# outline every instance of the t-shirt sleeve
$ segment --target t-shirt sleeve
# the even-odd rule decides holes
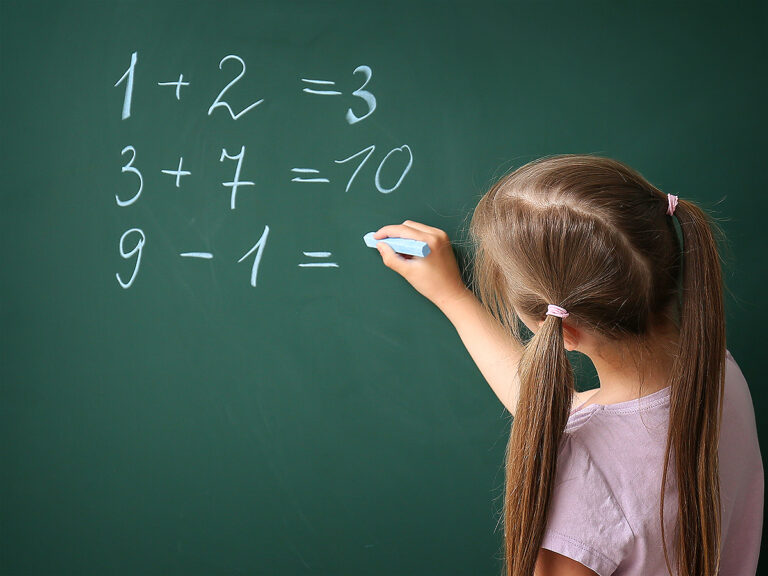
[[[541,547],[568,557],[586,566],[601,576],[608,576],[613,573],[630,550],[634,539],[633,533],[602,473],[592,460],[584,446],[573,436],[565,435],[558,457],[556,477],[543,539]]]

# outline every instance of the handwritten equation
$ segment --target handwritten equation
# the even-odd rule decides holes
[[[380,159],[374,178],[374,185],[381,194],[389,194],[399,188],[413,165],[413,153],[407,143],[378,155]],[[236,113],[227,101],[226,96],[246,74],[246,61],[234,54],[229,54],[219,61],[219,69],[223,71],[226,61],[239,68],[239,72],[218,93],[207,110],[207,115],[211,116],[222,108],[235,122],[257,108],[265,99],[260,97]],[[133,271],[127,280],[119,273],[114,274],[120,287],[128,290],[138,277],[147,237],[140,227],[132,227],[123,233],[119,241],[119,254],[125,260],[134,260]],[[222,163],[231,161],[234,169],[232,179],[221,183],[229,192],[230,210],[236,210],[238,190],[257,186],[243,170],[247,147],[243,144],[238,151],[222,148],[217,160]],[[128,143],[120,152],[124,162],[120,173],[127,173],[136,179],[135,192],[127,199],[115,194],[117,207],[125,208],[138,202],[144,191],[144,178],[138,161],[136,148]],[[353,70],[353,75],[362,74],[363,84],[352,92],[352,97],[361,98],[368,110],[361,116],[356,115],[350,107],[346,110],[345,120],[350,125],[362,122],[373,114],[377,106],[376,95],[365,89],[374,74],[369,66],[361,65]],[[121,120],[131,119],[135,72],[138,64],[138,52],[133,52],[127,69],[114,85],[123,89]],[[269,226],[265,225],[264,230],[257,242],[238,259],[238,264],[253,256],[249,285],[256,287],[259,267],[269,234]],[[374,143],[343,159],[333,161],[338,164],[358,162],[346,183],[345,192],[349,191],[359,172],[377,151]],[[332,80],[300,78],[303,93],[321,97],[342,95]],[[290,182],[313,185],[329,184],[330,180],[314,167],[295,167],[290,170]],[[171,177],[174,186],[179,189],[194,174],[184,163],[184,158],[180,155],[178,165],[161,170],[161,174]],[[404,156],[405,164],[395,182],[388,187],[382,184],[381,172],[393,155]],[[180,73],[177,80],[157,81],[157,87],[172,88],[176,100],[182,101],[182,89],[187,89],[192,84]],[[309,261],[297,264],[302,268],[339,268],[338,262]],[[213,252],[189,251],[178,254],[180,258],[213,259]],[[312,259],[329,258],[333,253],[326,251],[302,251],[303,256]]]

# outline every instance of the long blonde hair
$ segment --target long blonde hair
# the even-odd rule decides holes
[[[487,309],[512,332],[525,349],[518,368],[521,389],[507,448],[504,508],[504,575],[532,576],[544,531],[555,477],[558,449],[570,411],[574,389],[574,373],[564,348],[562,319],[545,313],[549,303],[564,307],[578,324],[607,339],[635,343],[641,351],[653,323],[665,317],[679,328],[679,342],[670,376],[670,418],[663,470],[659,511],[667,570],[672,573],[664,528],[664,495],[668,469],[673,462],[679,496],[675,545],[678,576],[716,576],[720,555],[720,502],[718,452],[725,364],[725,324],[720,264],[715,234],[723,235],[716,222],[694,203],[681,196],[673,216],[667,215],[668,197],[634,170],[616,160],[589,155],[566,155],[543,158],[529,163],[502,177],[480,200],[470,222],[470,240],[475,252],[471,285]],[[522,315],[545,321],[527,343],[522,341],[517,310]],[[672,218],[680,223],[682,248]]]

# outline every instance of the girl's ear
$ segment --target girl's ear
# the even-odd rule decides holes
[[[563,325],[563,329],[564,343],[566,350],[572,351],[578,347],[581,337],[581,333],[579,329],[571,325],[564,321]]]
[[[564,343],[566,350],[571,351],[577,348],[581,337],[581,333],[579,329],[564,321],[563,322],[563,329]],[[538,323],[539,330],[544,322],[541,319]]]

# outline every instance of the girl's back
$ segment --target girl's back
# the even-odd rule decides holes
[[[608,405],[590,404],[571,411],[558,457],[557,476],[542,547],[575,559],[600,574],[659,576],[666,575],[659,519],[659,499],[669,412],[670,388],[668,387],[636,400]],[[727,352],[724,406],[719,450],[722,516],[722,544],[721,575],[755,575],[759,551],[763,514],[764,478],[751,396],[743,374],[731,354]],[[667,474],[664,520],[671,565],[675,566],[673,538],[677,521],[678,495],[674,472]]]
[[[681,576],[749,575],[755,572],[762,527],[763,473],[751,397],[740,369],[726,349],[726,322],[718,238],[724,237],[716,221],[693,201],[663,192],[630,167],[613,159],[571,153],[535,160],[501,177],[476,204],[469,229],[474,255],[470,291],[463,283],[446,232],[413,221],[380,229],[375,236],[403,236],[428,243],[431,251],[427,258],[404,259],[381,242],[382,259],[441,309],[452,322],[487,381],[514,418],[507,447],[504,504],[504,576],[579,574],[667,574],[664,541],[672,573]],[[577,351],[590,357],[601,382],[599,395],[614,404],[588,404],[572,411],[576,377],[566,351]],[[645,392],[636,388],[639,381],[650,383]],[[523,335],[522,324],[533,334]]]

